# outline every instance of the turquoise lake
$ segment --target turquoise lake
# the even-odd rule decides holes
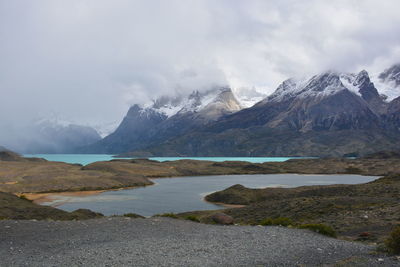
[[[53,196],[51,201],[43,204],[46,205],[51,205],[64,210],[71,211],[81,208],[85,208],[108,215],[121,215],[127,213],[136,213],[145,216],[151,216],[157,214],[171,212],[177,213],[181,212],[197,210],[210,210],[223,208],[223,206],[217,205],[203,201],[204,196],[212,192],[219,191],[236,184],[241,184],[247,187],[254,188],[277,187],[294,187],[308,185],[349,184],[365,183],[376,179],[377,177],[354,175],[308,175],[286,174],[271,174],[267,175],[232,175],[189,177],[151,179],[156,185],[138,188],[113,191],[108,191],[100,194],[83,197],[69,196]]]
[[[79,164],[86,165],[98,161],[106,161],[114,159],[113,155],[101,154],[25,154],[24,157],[36,157],[43,158],[50,161],[57,161],[75,164]],[[162,162],[164,161],[168,161],[184,159],[202,160],[206,160],[219,162],[226,161],[246,161],[254,163],[273,162],[281,162],[285,161],[289,159],[294,159],[297,157],[151,157],[150,159]]]

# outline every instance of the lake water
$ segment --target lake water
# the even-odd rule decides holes
[[[108,215],[120,215],[131,212],[146,216],[169,212],[174,212],[174,213],[197,210],[206,210],[223,208],[224,207],[203,201],[203,197],[209,193],[222,190],[235,184],[241,184],[247,187],[254,188],[277,187],[294,187],[306,185],[351,184],[363,183],[375,180],[377,177],[355,175],[308,175],[286,174],[274,174],[272,175],[231,175],[192,177],[169,178],[152,179],[156,184],[152,186],[114,191],[110,191],[95,195],[84,197],[77,197],[57,196],[52,202],[44,203],[46,205],[55,205],[59,208],[64,210],[71,211],[81,208],[85,208]]]
[[[114,159],[113,155],[101,154],[25,154],[24,157],[36,157],[43,158],[50,161],[57,161],[75,164],[79,164],[86,165],[98,161],[108,161]],[[202,160],[206,160],[219,162],[226,161],[246,161],[254,163],[273,162],[281,162],[285,161],[289,159],[302,158],[300,157],[151,157],[150,159],[162,162],[164,161],[168,161],[184,159]]]

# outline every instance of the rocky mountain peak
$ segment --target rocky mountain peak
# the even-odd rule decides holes
[[[306,79],[296,79],[292,78],[284,81],[277,89],[274,93],[265,99],[264,102],[268,102],[272,101],[277,102],[286,100],[292,98],[302,98],[315,97],[324,98],[346,89],[357,95],[360,95],[359,88],[360,83],[369,81],[368,73],[364,71],[359,73],[358,75],[352,74],[333,72],[335,71],[328,71]]]
[[[307,92],[309,92],[331,94],[337,91],[345,89],[345,87],[342,82],[344,80],[340,78],[346,77],[346,75],[341,74],[331,71],[329,71],[324,73],[317,75],[313,77],[302,91],[303,95],[308,95]]]
[[[354,86],[362,86],[370,83],[371,82],[370,79],[368,72],[366,70],[362,70],[359,74],[356,75],[354,80],[353,83]]]
[[[126,116],[130,117],[135,116],[140,113],[141,109],[142,110],[144,109],[137,104],[134,104],[134,105],[130,107]]]
[[[223,87],[218,90],[218,94],[206,105],[198,112],[205,118],[211,120],[215,120],[219,118],[224,115],[236,112],[242,109],[242,107],[239,102],[234,95],[231,89],[227,87]]]
[[[222,108],[222,105],[228,111],[237,111],[242,108],[240,104],[233,94],[232,90],[228,87],[217,87],[203,92],[195,91],[190,94],[179,112],[181,114],[189,112],[190,113],[198,113],[204,110],[208,110],[214,107]]]

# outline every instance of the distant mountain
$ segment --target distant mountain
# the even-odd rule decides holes
[[[71,153],[78,147],[88,145],[101,139],[100,135],[91,127],[73,124],[63,121],[42,119],[28,126],[16,130],[17,133],[14,138],[10,139],[8,145],[11,149],[20,153],[29,154],[54,153]]]
[[[37,125],[39,132],[40,136],[35,143],[38,145],[34,148],[31,148],[31,151],[37,153],[67,153],[72,152],[74,148],[90,144],[101,139],[100,135],[92,127],[73,124],[63,125],[58,124],[47,121],[44,121]]]
[[[89,146],[83,147],[77,151],[85,153],[120,153],[135,150],[139,150],[152,144],[154,145],[204,126],[211,122],[219,119],[222,117],[240,110],[242,107],[233,94],[230,88],[222,87],[213,89],[203,92],[195,91],[186,97],[182,96],[174,97],[162,97],[154,101],[151,105],[145,106],[133,105],[117,129],[113,133],[101,140]]]
[[[150,145],[134,153],[138,154],[144,151],[146,155],[169,156],[317,156],[326,156],[361,155],[378,151],[400,148],[399,115],[399,98],[390,102],[384,101],[365,70],[357,74],[339,73],[330,71],[302,80],[290,79],[283,82],[274,93],[250,108],[240,110],[230,115],[220,117],[217,121],[212,121],[199,128],[169,139],[156,145]]]

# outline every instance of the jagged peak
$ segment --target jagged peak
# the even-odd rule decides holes
[[[344,90],[347,90],[361,97],[360,88],[371,81],[367,71],[363,70],[357,74],[351,73],[342,73],[330,70],[329,70],[322,73],[315,75],[310,78],[305,78],[299,79],[291,78],[286,80],[279,85],[275,92],[262,101],[262,103],[271,102],[277,102],[296,97],[302,98],[309,97],[326,97],[337,93]]]
[[[212,103],[225,103],[227,109],[232,109],[232,111],[239,111],[242,107],[234,95],[230,87],[224,86],[219,87],[214,87],[208,90],[204,91],[195,90],[186,96],[182,95],[178,95],[173,97],[166,96],[162,96],[154,100],[150,103],[144,104],[143,105],[137,104],[132,105],[128,112],[127,116],[137,116],[138,114],[142,116],[150,116],[151,114],[158,113],[167,118],[171,117],[177,114],[182,114],[188,112],[196,113],[206,108],[210,108]]]
[[[235,96],[232,91],[231,88],[221,88],[220,92],[219,93],[214,99],[214,100],[207,104],[203,109],[208,109],[212,108],[217,109],[224,110],[227,112],[233,112],[241,110],[243,108],[240,103]]]
[[[198,112],[205,108],[214,102],[223,102],[227,97],[229,95],[234,98],[233,93],[230,87],[220,86],[222,87],[215,87],[209,90],[201,92],[199,91],[195,91],[189,95],[188,100],[179,112],[179,113],[192,112]],[[236,99],[235,97],[235,101],[237,101]]]

